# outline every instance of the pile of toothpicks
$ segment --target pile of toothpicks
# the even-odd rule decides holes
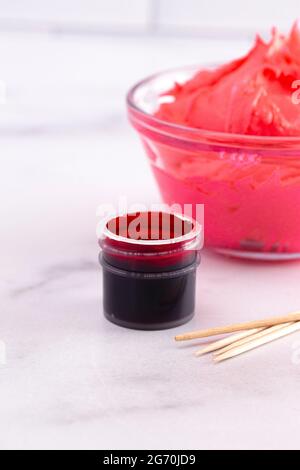
[[[227,334],[227,336],[204,347],[195,353],[198,357],[209,353],[213,353],[213,359],[216,364],[223,361],[240,355],[256,348],[274,341],[278,339],[300,330],[300,312],[294,312],[285,316],[277,317],[220,327],[186,333],[175,337],[175,341],[184,341],[210,337],[214,336]]]

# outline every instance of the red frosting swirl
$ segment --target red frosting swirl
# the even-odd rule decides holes
[[[253,47],[247,55],[213,70],[201,70],[191,79],[182,85],[178,84],[166,94],[172,97],[172,102],[161,104],[156,116],[161,119],[195,128],[241,134],[275,136],[300,136],[300,103],[300,92],[296,97],[297,89],[300,85],[295,81],[300,80],[300,22],[296,22],[288,36],[280,35],[277,30],[273,28],[271,41],[266,43],[258,36]]]

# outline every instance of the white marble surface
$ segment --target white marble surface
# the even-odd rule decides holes
[[[284,313],[299,308],[299,263],[259,264],[233,261],[205,252],[199,271],[197,290],[197,312],[194,320],[182,329],[159,332],[140,332],[123,329],[110,324],[103,318],[101,303],[101,274],[96,262],[98,252],[95,234],[97,205],[103,202],[116,202],[119,196],[126,195],[130,201],[148,202],[158,200],[158,193],[138,141],[125,120],[124,93],[129,85],[146,74],[175,64],[224,59],[242,51],[246,45],[214,41],[210,43],[156,38],[93,38],[2,35],[0,43],[1,73],[5,75],[15,109],[20,105],[20,113],[12,111],[5,135],[1,132],[0,213],[1,220],[0,271],[0,340],[6,343],[6,365],[0,365],[0,449],[44,449],[163,448],[178,449],[299,448],[300,406],[298,395],[300,385],[299,334],[216,367],[208,357],[195,360],[191,346],[175,344],[172,337],[178,331]],[[5,107],[1,112],[1,122],[6,123]]]

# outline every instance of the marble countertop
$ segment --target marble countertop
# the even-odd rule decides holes
[[[123,95],[131,84],[148,73],[177,64],[180,53],[186,63],[204,62],[225,59],[245,50],[247,43],[159,38],[77,37],[2,34],[0,45],[1,70],[8,85],[8,115],[3,107],[0,116],[5,130],[1,131],[0,214],[1,218],[0,273],[1,308],[0,315],[0,351],[5,346],[5,360],[0,365],[0,449],[7,449],[152,449],[249,449],[278,449],[299,448],[300,406],[298,396],[300,384],[300,335],[295,335],[236,359],[214,366],[209,357],[196,359],[190,344],[174,344],[173,337],[176,332],[285,313],[299,308],[299,263],[267,264],[235,261],[204,251],[198,275],[196,316],[188,325],[174,330],[155,332],[131,331],[114,326],[103,318],[101,302],[101,272],[97,264],[96,215],[97,206],[102,203],[115,203],[125,195],[130,202],[154,202],[159,200],[157,189],[138,140],[126,121]]]

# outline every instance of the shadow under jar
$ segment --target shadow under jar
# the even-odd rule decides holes
[[[150,330],[170,328],[184,324],[193,317],[195,308],[195,293],[196,271],[199,264],[202,235],[202,227],[195,221],[182,215],[163,212],[149,212],[148,211],[114,217],[107,222],[102,233],[99,243],[102,250],[99,259],[103,269],[103,304],[105,317],[112,322],[125,327],[137,329]]]

